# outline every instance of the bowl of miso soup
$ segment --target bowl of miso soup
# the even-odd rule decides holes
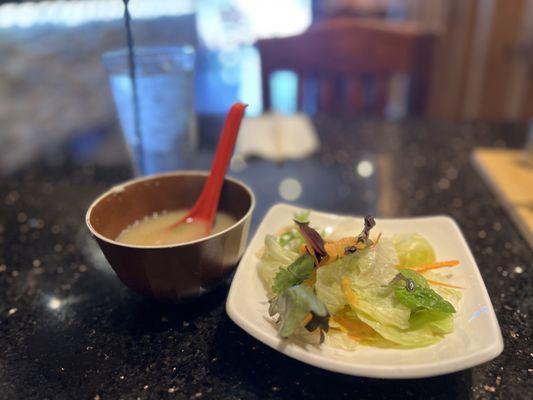
[[[250,187],[237,180],[226,176],[223,186],[212,232],[206,237],[203,228],[192,223],[174,226],[194,204],[201,192],[209,172],[199,171],[179,171],[134,179],[115,186],[96,199],[89,208],[86,215],[86,222],[107,260],[119,278],[129,287],[139,293],[162,301],[179,302],[193,299],[215,288],[231,274],[242,255],[246,245],[255,199]]]

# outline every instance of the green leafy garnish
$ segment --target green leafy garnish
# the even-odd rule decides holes
[[[309,221],[309,219],[310,211],[308,210],[304,211],[302,211],[294,213],[293,219],[298,222],[303,223],[308,223]]]
[[[420,274],[410,269],[401,269],[399,271],[402,276],[408,279],[411,279],[415,284],[416,285],[422,287],[429,287],[429,286],[425,278]]]
[[[456,311],[452,304],[444,299],[440,295],[430,288],[427,282],[423,276],[411,270],[400,270],[400,274],[406,279],[414,282],[414,288],[407,287],[409,286],[400,280],[394,283],[394,291],[396,299],[402,304],[410,309],[415,311],[422,310],[427,310],[438,311],[444,313],[455,313]]]
[[[320,328],[327,331],[329,314],[324,304],[318,299],[310,288],[303,285],[298,285],[287,289],[277,296],[270,300],[269,315],[272,316],[279,314],[279,333],[283,338],[287,338],[297,330],[303,323],[310,313],[312,317],[311,320],[306,324],[306,328],[311,331]]]
[[[285,232],[278,237],[278,243],[284,248],[288,246],[292,249],[296,249],[294,248],[304,243],[303,238],[297,228],[292,228],[286,232]]]
[[[305,243],[304,239],[297,227],[292,227],[277,237],[278,242],[283,248],[295,251],[299,250],[300,246]],[[302,211],[294,213],[294,220],[303,223],[308,223],[310,211]]]
[[[309,253],[304,253],[286,268],[281,268],[275,277],[272,286],[273,293],[278,294],[291,287],[299,284],[310,277],[314,268],[314,259]]]

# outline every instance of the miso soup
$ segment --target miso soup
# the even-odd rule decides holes
[[[166,211],[149,216],[137,221],[122,231],[115,240],[124,244],[153,246],[154,245],[166,245],[182,243],[199,239],[205,236],[205,225],[201,222],[182,223],[177,226],[171,227],[187,214],[187,210],[180,210],[176,211]],[[237,221],[231,216],[224,212],[218,212],[214,224],[213,228],[210,234],[218,233],[234,224]]]

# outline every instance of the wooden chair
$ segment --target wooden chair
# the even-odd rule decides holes
[[[373,113],[384,114],[387,101],[390,78],[397,73],[409,75],[408,111],[422,116],[426,110],[435,35],[423,31],[415,25],[404,23],[393,23],[384,21],[352,18],[337,18],[316,23],[305,32],[297,36],[260,40],[256,43],[260,54],[262,73],[263,104],[265,112],[271,109],[270,79],[271,73],[278,70],[292,70],[298,74],[298,109],[302,110],[302,106],[306,88],[306,81],[313,78],[318,84],[318,100],[317,111],[321,113],[346,113],[350,114]]]

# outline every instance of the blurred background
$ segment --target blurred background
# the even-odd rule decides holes
[[[533,116],[533,0],[269,0],[130,0],[136,46],[189,44],[196,49],[195,108],[198,115],[222,115],[236,98],[249,103],[248,116],[260,115],[266,107],[289,115],[299,108],[310,114],[342,112],[357,115],[373,114],[377,110],[367,106],[366,96],[379,102],[378,112],[382,118],[415,117],[461,120],[506,121],[524,122]],[[66,143],[80,157],[96,147],[102,163],[118,163],[116,152],[105,149],[123,145],[116,116],[101,57],[105,51],[126,45],[122,2],[117,0],[0,1],[0,8],[0,173],[10,173],[24,166],[44,151],[53,155],[57,145]],[[395,50],[377,57],[373,66],[379,75],[384,65],[401,64],[386,82],[365,75],[354,85],[322,81],[302,64],[291,64],[290,47],[284,47],[284,38],[301,40],[296,45],[305,47],[313,38],[301,34],[323,29],[340,19],[347,25],[354,19],[382,32]],[[336,102],[340,97],[334,91],[340,85],[348,90],[348,105],[340,107]],[[414,40],[399,50],[394,35],[407,36]],[[320,97],[318,103],[309,100],[311,96]]]

